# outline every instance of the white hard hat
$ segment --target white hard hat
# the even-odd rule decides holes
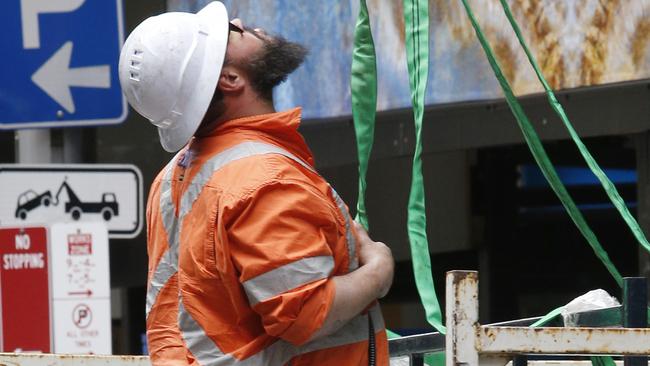
[[[209,106],[216,88],[225,56],[229,31],[229,22],[226,9],[221,2],[213,1],[196,14],[177,12],[171,12],[148,18],[135,28],[126,41],[122,49],[119,62],[119,73],[120,83],[130,105],[139,113],[150,120],[158,129],[161,145],[166,151],[173,152],[178,150],[186,144],[197,130]]]

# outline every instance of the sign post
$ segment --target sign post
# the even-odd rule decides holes
[[[49,267],[47,229],[43,227],[31,227],[27,228],[0,228],[0,257],[2,261],[0,268],[0,285],[2,317],[2,352],[51,352],[50,319],[50,297],[48,271]]]

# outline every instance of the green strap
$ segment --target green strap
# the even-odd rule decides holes
[[[523,37],[520,28],[512,15],[510,8],[505,0],[500,0],[505,13],[526,55],[536,74],[538,79],[544,88],[549,102],[553,109],[560,118],[587,164],[593,173],[598,179],[611,201],[623,218],[639,243],[646,251],[650,252],[650,245],[638,224],[629,211],[624,201],[620,196],[615,186],[604,173],[601,169],[584,144],[568,119],[562,107],[543,75],[535,58],[532,54]],[[612,357],[590,357],[593,366],[614,366],[615,363]]]
[[[402,337],[401,335],[390,330],[386,329],[387,338],[390,339],[394,339]]]
[[[629,211],[624,201],[619,194],[615,186],[604,173],[581,140],[568,119],[561,105],[556,98],[552,90],[543,75],[534,56],[532,54],[522,36],[520,28],[512,15],[510,8],[505,0],[500,0],[503,8],[508,19],[538,78],[538,79],[545,89],[549,103],[553,109],[563,122],[570,135],[590,169],[600,182],[611,201],[623,218],[639,243],[646,251],[650,252],[650,244],[636,221]]]
[[[404,10],[406,40],[407,62],[414,115],[416,139],[415,150],[413,158],[412,177],[408,206],[407,226],[411,249],[413,267],[416,283],[426,315],[427,321],[441,333],[445,333],[440,306],[435,291],[433,280],[426,229],[425,199],[422,170],[421,154],[422,150],[421,133],[425,94],[429,68],[429,12],[427,0],[403,0]]]
[[[486,55],[490,65],[502,88],[508,104],[515,117],[533,156],[551,187],[562,203],[573,221],[594,251],[596,255],[604,265],[621,288],[623,282],[622,277],[611,261],[575,204],[573,200],[559,178],[534,129],[517,100],[509,84],[505,78],[491,48],[477,22],[471,9],[468,5],[466,0],[462,0],[464,6],[481,45]]]
[[[354,45],[351,69],[351,89],[352,111],[357,143],[357,149],[359,164],[359,188],[356,221],[369,230],[365,204],[366,178],[369,160],[374,138],[374,132],[377,96],[377,78],[375,49],[370,26],[367,6],[365,0],[360,0],[360,7],[354,37]]]
[[[416,128],[416,149],[413,161],[413,176],[408,207],[408,233],[411,245],[411,251],[416,283],[429,323],[444,334],[444,330],[440,306],[436,296],[432,275],[428,244],[426,236],[426,223],[423,182],[421,170],[421,129],[426,83],[428,75],[428,8],[427,1],[405,0],[405,18],[407,30],[407,52]],[[352,108],[357,142],[359,163],[359,192],[357,208],[357,220],[368,229],[368,223],[365,204],[366,178],[369,158],[373,142],[377,86],[376,61],[375,51],[369,21],[368,10],[365,0],[360,0],[360,9],[355,32],[351,82],[352,96]]]
[[[591,361],[593,366],[616,366],[616,363],[612,357],[608,356],[591,356],[590,359]]]
[[[564,308],[564,305],[553,310],[529,326],[532,327],[538,327],[545,326],[548,322],[552,320],[556,317],[561,314],[561,313]]]

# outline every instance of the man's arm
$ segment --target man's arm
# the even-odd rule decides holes
[[[363,227],[354,222],[355,227],[358,234],[360,267],[356,270],[345,275],[332,277],[335,287],[335,295],[327,317],[319,330],[313,335],[312,340],[333,333],[363,311],[373,301],[386,295],[392,283],[394,268],[394,263],[391,251],[384,243],[372,241]]]

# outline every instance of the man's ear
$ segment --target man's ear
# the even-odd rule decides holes
[[[242,75],[240,71],[232,67],[227,66],[222,69],[219,80],[218,84],[218,88],[222,91],[226,93],[231,92],[237,92],[243,89],[245,84],[245,80]]]

